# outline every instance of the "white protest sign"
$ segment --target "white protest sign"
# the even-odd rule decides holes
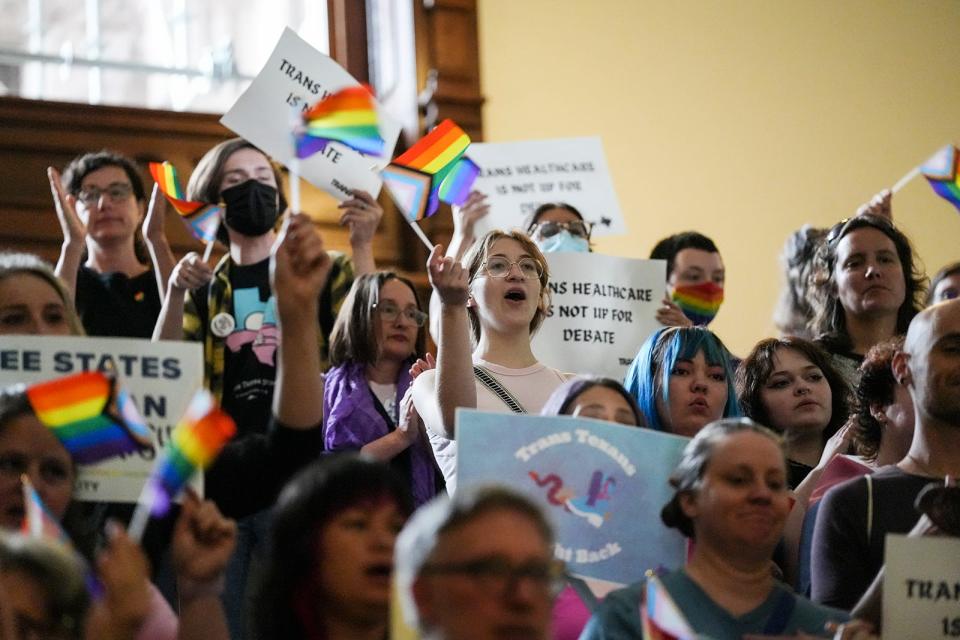
[[[221,119],[222,124],[287,166],[294,157],[291,111],[305,111],[321,99],[343,88],[360,84],[332,59],[313,48],[290,28],[286,28],[266,64],[244,93]],[[352,189],[362,189],[377,197],[382,183],[377,171],[389,162],[401,130],[401,125],[385,114],[382,108],[377,108],[380,132],[386,143],[384,158],[365,156],[341,144],[332,142],[322,151],[300,161],[300,176],[342,201],[349,197]]]
[[[885,569],[883,591],[883,637],[895,638],[926,639],[960,637],[960,539],[945,537],[923,537],[911,538],[904,535],[887,534],[885,550]]]
[[[0,351],[0,387],[21,383],[31,384],[89,370],[104,370],[112,366],[120,382],[129,394],[154,435],[154,446],[149,450],[116,458],[94,465],[80,466],[74,497],[79,500],[125,502],[136,502],[155,462],[158,452],[165,444],[193,394],[203,383],[202,345],[198,343],[178,342],[155,342],[134,339],[37,336],[5,336]]]
[[[664,293],[666,265],[664,260],[641,260],[586,253],[546,253],[550,271],[551,312],[533,338],[532,346],[538,360],[561,371],[606,376],[621,380],[644,340],[661,326],[654,317]]]
[[[480,166],[481,172],[473,188],[487,194],[491,212],[477,223],[478,234],[497,228],[522,228],[536,208],[545,203],[562,202],[572,205],[580,211],[586,221],[594,223],[594,236],[627,234],[627,230],[609,172],[601,140],[597,137],[576,138],[496,143],[472,143],[465,154]]]

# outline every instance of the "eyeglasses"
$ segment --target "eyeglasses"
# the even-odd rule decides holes
[[[535,259],[528,257],[522,258],[518,261],[511,261],[504,257],[494,256],[484,261],[481,266],[490,277],[495,278],[504,278],[508,276],[512,269],[513,265],[517,265],[523,278],[526,279],[539,279],[544,271],[541,266]]]
[[[132,184],[114,183],[104,190],[94,187],[89,187],[80,191],[77,198],[86,205],[90,206],[99,202],[102,195],[106,194],[109,198],[111,202],[117,203],[122,202],[129,198],[133,192]]]
[[[534,233],[542,238],[548,238],[554,236],[562,230],[568,231],[571,235],[588,239],[592,231],[593,224],[578,220],[567,222],[554,222],[550,221],[535,224]]]
[[[558,560],[544,561],[533,561],[518,565],[514,565],[504,558],[496,556],[461,562],[427,564],[420,570],[423,575],[461,575],[470,578],[486,591],[497,593],[504,593],[513,589],[520,580],[529,580],[544,593],[554,596],[562,590],[564,583],[564,564]]]
[[[825,241],[828,246],[834,245],[852,229],[864,227],[879,227],[887,232],[894,233],[900,233],[893,223],[885,217],[871,214],[861,214],[853,217],[846,218],[837,223],[831,228],[826,237]]]
[[[423,327],[429,315],[413,307],[409,307],[401,310],[397,305],[387,302],[383,303],[377,303],[373,305],[373,309],[377,310],[384,319],[389,322],[395,322],[402,312],[404,318],[410,321],[418,327]]]

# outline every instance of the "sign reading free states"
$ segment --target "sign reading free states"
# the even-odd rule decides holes
[[[557,252],[546,254],[550,272],[551,306],[547,317],[533,338],[532,347],[539,361],[562,371],[605,376],[622,381],[628,367],[648,336],[661,326],[654,317],[664,295],[666,262],[662,260],[641,260],[586,253]]]
[[[4,336],[0,352],[0,387],[21,383],[29,384],[49,380],[84,371],[113,369],[122,387],[126,389],[153,434],[154,442],[152,448],[133,454],[128,454],[93,465],[80,465],[74,496],[77,500],[124,502],[136,502],[161,448],[165,446],[173,429],[183,414],[195,390],[203,385],[202,345],[198,343],[178,342],[155,342],[133,339],[36,336]]]
[[[663,525],[659,513],[673,493],[667,481],[689,439],[647,429],[567,416],[539,416],[482,412],[460,409],[456,415],[456,437],[458,445],[458,491],[469,485],[497,483],[509,485],[540,504],[556,528],[555,556],[566,563],[573,574],[624,584],[641,579],[645,571],[660,566],[673,570],[683,564],[687,544],[680,533]]]
[[[628,233],[611,179],[600,137],[575,138],[495,143],[472,143],[466,153],[482,170],[473,188],[487,194],[491,212],[476,223],[478,236],[491,229],[523,228],[539,205],[554,202],[568,203],[578,209],[586,221],[594,223],[593,236],[619,235]]]
[[[948,537],[910,537],[902,535],[887,534],[885,550],[885,571],[883,589],[883,637],[910,639],[960,638],[960,539]]]
[[[292,121],[297,113],[301,114],[320,100],[341,89],[359,84],[351,75],[332,59],[313,48],[290,28],[286,28],[264,67],[246,90],[221,120],[222,124],[254,144],[285,166],[295,158]],[[349,198],[352,190],[359,189],[378,196],[382,183],[378,171],[389,162],[401,130],[401,125],[387,115],[378,104],[377,110],[381,137],[385,140],[385,156],[380,158],[363,155],[337,142],[328,143],[324,150],[300,161],[300,175],[307,181],[342,201]]]

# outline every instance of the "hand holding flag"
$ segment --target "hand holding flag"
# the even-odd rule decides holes
[[[218,204],[212,204],[185,200],[176,169],[170,162],[159,163],[149,163],[150,172],[160,190],[177,212],[192,235],[199,240],[208,244],[207,254],[215,239],[222,218],[222,207]],[[205,260],[210,256],[206,255]]]

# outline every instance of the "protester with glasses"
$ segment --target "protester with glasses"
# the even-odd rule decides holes
[[[441,303],[437,364],[435,369],[420,374],[413,385],[416,410],[422,418],[449,491],[454,489],[456,472],[455,413],[460,407],[499,412],[538,413],[552,392],[566,379],[563,374],[538,362],[531,349],[530,338],[546,317],[549,304],[547,267],[543,255],[531,239],[521,232],[493,230],[479,239],[464,259],[465,266],[451,257],[445,257],[439,244],[431,253],[427,265],[431,283]]]
[[[144,186],[136,167],[130,159],[112,152],[101,151],[83,155],[73,160],[64,171],[63,180],[55,168],[47,168],[50,186],[64,238],[55,272],[66,284],[88,335],[150,338],[159,313],[167,281],[175,262],[164,232],[164,203],[151,200],[148,212]],[[152,257],[154,268],[149,267]]]
[[[548,637],[551,602],[563,583],[562,564],[553,558],[553,533],[540,509],[523,496],[501,487],[480,487],[461,491],[451,498],[441,497],[415,513],[397,540],[395,558],[400,604],[405,622],[419,631],[423,640],[452,640],[517,638],[544,640]]]
[[[914,260],[913,249],[907,237],[886,217],[870,214],[863,214],[840,222],[832,227],[818,253],[813,292],[813,300],[816,312],[810,326],[819,343],[831,354],[834,365],[851,386],[855,386],[859,377],[857,369],[867,351],[876,344],[904,333],[912,319],[921,309],[926,277]]]
[[[582,214],[574,206],[564,203],[547,203],[536,209],[527,228],[527,233],[543,253],[562,252],[591,252],[590,239],[593,224],[584,221]]]
[[[436,468],[426,440],[420,437],[420,420],[413,408],[412,397],[408,392],[412,380],[409,370],[416,358],[425,354],[427,314],[423,312],[413,282],[391,272],[380,271],[358,277],[345,301],[332,331],[330,356],[333,366],[326,374],[324,389],[324,416],[325,446],[327,450],[358,450],[377,459],[390,462],[409,483],[417,505],[422,504],[436,494]]]

